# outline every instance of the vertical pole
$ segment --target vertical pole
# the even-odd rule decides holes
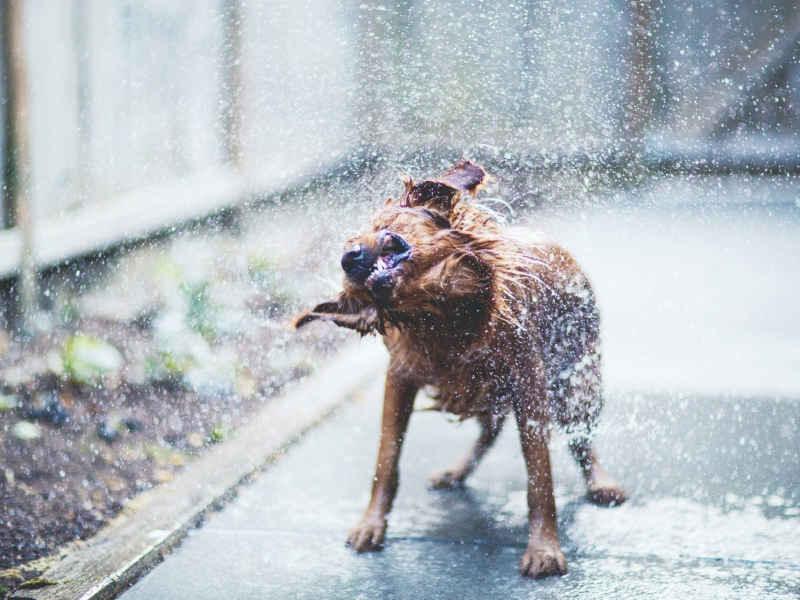
[[[399,128],[392,110],[392,101],[395,95],[400,92],[396,81],[395,62],[399,58],[400,44],[399,40],[400,30],[399,25],[392,22],[396,15],[396,4],[388,0],[374,0],[359,5],[357,14],[358,50],[358,75],[360,93],[356,99],[360,142],[368,153],[382,151],[387,147],[399,132]],[[398,25],[393,31],[392,25]]]
[[[72,33],[75,45],[77,70],[78,108],[78,162],[76,183],[73,187],[73,192],[80,205],[84,205],[92,193],[93,171],[92,141],[90,134],[92,127],[92,113],[91,82],[93,62],[89,56],[93,46],[90,38],[93,33],[89,26],[92,8],[86,5],[85,0],[72,0]]]
[[[245,157],[244,120],[244,84],[243,61],[243,31],[244,27],[243,8],[241,0],[229,0],[227,4],[228,33],[227,48],[228,88],[227,111],[225,118],[228,163],[236,168],[241,167]]]
[[[33,236],[34,216],[31,198],[31,169],[29,127],[30,106],[29,99],[28,74],[25,47],[24,0],[7,0],[2,15],[2,35],[4,43],[3,53],[5,62],[8,102],[8,129],[9,141],[8,148],[12,176],[9,181],[10,196],[12,201],[14,224],[21,236],[22,248],[18,282],[18,335],[23,338],[29,338],[33,332],[33,324],[38,306],[37,267],[35,261]]]
[[[629,0],[630,26],[630,41],[628,57],[628,71],[625,104],[623,120],[625,152],[634,163],[641,166],[644,156],[644,135],[652,115],[653,85],[652,51],[654,45],[653,8],[650,0]]]

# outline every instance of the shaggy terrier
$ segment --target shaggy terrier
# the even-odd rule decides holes
[[[417,391],[423,387],[431,393],[439,409],[467,418],[476,416],[482,429],[476,444],[460,462],[431,479],[430,486],[439,489],[460,487],[498,436],[507,413],[514,412],[528,474],[529,541],[520,566],[522,575],[538,578],[567,573],[567,565],[559,544],[548,441],[552,421],[570,433],[570,449],[585,477],[588,499],[599,505],[624,503],[625,494],[599,463],[590,438],[603,404],[600,370],[599,319],[592,288],[575,260],[563,249],[550,241],[526,242],[505,233],[479,204],[470,200],[488,178],[482,167],[462,159],[437,179],[414,183],[410,178],[404,179],[405,189],[398,199],[390,199],[375,213],[363,234],[347,242],[341,262],[344,273],[344,290],[336,299],[320,304],[297,319],[296,326],[323,319],[363,334],[379,332],[391,354],[385,388],[381,439],[370,504],[359,524],[352,530],[346,543],[358,552],[379,550],[384,544],[388,515],[398,487],[398,460]]]

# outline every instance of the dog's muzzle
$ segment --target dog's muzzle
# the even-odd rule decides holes
[[[369,274],[378,255],[374,256],[365,249],[363,244],[357,244],[345,252],[341,260],[341,266],[347,276],[354,279],[359,280],[365,279]]]
[[[357,244],[345,251],[341,260],[341,265],[347,277],[363,285],[375,296],[385,296],[391,289],[391,273],[399,264],[410,256],[410,246],[399,236],[389,232],[382,232],[377,248],[370,248],[361,243]]]

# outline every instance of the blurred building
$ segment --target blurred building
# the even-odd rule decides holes
[[[248,197],[293,186],[365,152],[392,154],[425,148],[461,152],[488,146],[501,158],[508,149],[549,157],[583,154],[601,165],[633,144],[654,167],[674,169],[797,169],[800,5],[790,0],[665,0],[577,0],[570,2],[527,0],[493,3],[482,0],[372,0],[278,0],[268,3],[239,0],[75,0],[71,1],[13,0],[22,4],[23,59],[29,94],[27,106],[34,255],[37,265],[49,265],[150,233],[232,205]],[[20,261],[21,236],[14,228],[14,193],[5,193],[0,234],[0,277],[12,275]],[[1,151],[8,166],[14,143],[7,134]],[[10,131],[8,109],[2,121]]]

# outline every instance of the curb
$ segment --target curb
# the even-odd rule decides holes
[[[8,600],[46,600],[58,599],[103,600],[117,597],[157,564],[180,543],[190,530],[200,525],[210,511],[223,505],[244,485],[276,459],[288,445],[321,421],[356,392],[387,363],[387,354],[378,340],[366,339],[359,344],[347,347],[323,365],[320,370],[294,389],[270,401],[228,440],[187,465],[173,481],[142,494],[130,502],[123,512],[87,541],[75,543],[64,555],[56,557],[41,575],[40,580],[57,583],[34,589],[18,589]]]

